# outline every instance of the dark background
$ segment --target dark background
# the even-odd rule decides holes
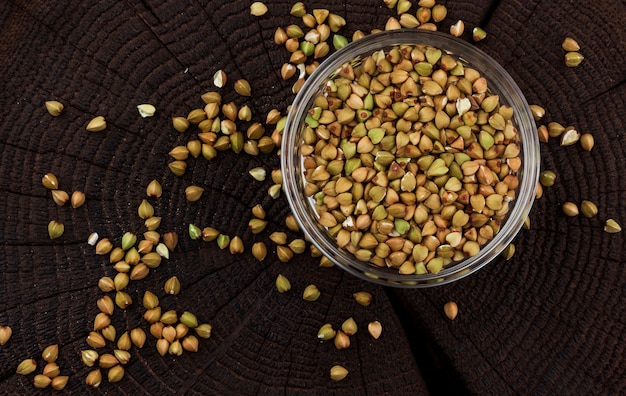
[[[623,1],[447,0],[448,16],[440,25],[442,32],[459,19],[465,21],[467,41],[474,26],[483,26],[489,37],[476,45],[500,62],[517,81],[529,102],[546,107],[545,123],[556,121],[594,135],[596,146],[588,153],[578,145],[560,148],[557,138],[542,146],[542,168],[556,171],[557,181],[532,208],[530,231],[522,231],[516,239],[517,253],[509,262],[499,258],[476,274],[450,285],[426,290],[387,289],[357,279],[336,268],[318,268],[318,260],[304,254],[287,263],[278,262],[271,243],[268,258],[260,264],[249,253],[253,240],[268,240],[268,232],[254,237],[247,229],[251,207],[260,202],[270,218],[269,231],[283,230],[289,208],[283,197],[273,201],[266,193],[272,181],[254,182],[246,171],[260,165],[269,170],[279,168],[278,156],[221,153],[216,160],[190,159],[184,177],[177,178],[167,169],[169,149],[190,140],[196,132],[177,133],[169,119],[203,105],[199,95],[213,89],[212,74],[222,68],[229,75],[223,98],[251,106],[254,119],[261,121],[272,107],[284,111],[293,98],[291,83],[280,79],[280,66],[289,58],[286,51],[272,42],[275,28],[301,22],[288,14],[293,2],[268,1],[269,13],[259,19],[248,14],[249,2],[209,1],[8,1],[0,7],[0,325],[13,327],[13,338],[0,349],[0,394],[35,394],[32,377],[14,374],[19,361],[34,356],[42,369],[41,351],[49,344],[59,343],[61,373],[70,377],[67,394],[459,394],[617,394],[626,392],[625,318],[626,310],[624,233],[609,235],[601,228],[608,217],[626,225],[624,166],[626,5]],[[135,301],[125,312],[117,309],[112,321],[119,333],[144,324],[140,299],[146,289],[159,294],[164,309],[189,310],[214,327],[211,339],[201,340],[199,353],[159,357],[150,334],[143,349],[134,348],[123,381],[114,385],[105,380],[96,391],[83,384],[88,370],[79,359],[97,310],[98,278],[115,274],[106,257],[97,256],[85,240],[93,230],[119,244],[124,231],[142,232],[137,209],[152,178],[163,183],[163,197],[150,200],[163,220],[159,232],[178,231],[181,241],[169,259],[142,281],[131,282],[128,291]],[[351,2],[306,2],[307,8],[327,8],[347,19],[343,35],[379,28],[395,13],[378,0]],[[247,252],[234,256],[212,244],[190,240],[186,232],[189,222],[243,237]],[[318,327],[329,321],[336,328],[351,315],[360,326],[349,349],[341,351],[316,339]],[[40,182],[45,172],[55,173],[64,191],[84,190],[87,204],[78,209],[56,206]],[[565,217],[559,207],[564,201],[596,201],[600,213],[593,219]],[[565,68],[560,44],[567,35],[578,40],[586,59],[578,69]],[[163,282],[174,274],[182,281],[182,292],[176,297],[163,297]],[[85,124],[96,115],[105,115],[109,127],[102,133],[86,133]],[[51,218],[65,223],[64,237],[51,242],[45,229]],[[199,202],[187,203],[183,191],[191,183],[207,189]],[[250,80],[253,97],[241,98],[231,89],[238,78]],[[314,303],[301,300],[302,289],[313,282],[323,292]],[[328,371],[334,364],[344,365],[351,373],[341,382],[330,381]],[[292,291],[281,296],[273,283],[279,272],[291,279]],[[369,308],[355,304],[351,294],[364,289],[375,296]],[[45,100],[58,100],[66,106],[60,117],[51,117],[44,108]],[[154,118],[141,119],[135,105],[152,102],[158,110]],[[380,340],[373,340],[366,331],[367,322],[378,319],[384,327]],[[458,302],[459,316],[452,322],[442,312],[449,299]]]

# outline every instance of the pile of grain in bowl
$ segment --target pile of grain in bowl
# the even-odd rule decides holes
[[[317,96],[307,115],[300,149],[303,157],[305,190],[319,216],[318,221],[336,241],[337,245],[353,254],[356,259],[381,267],[394,267],[402,274],[437,273],[448,265],[476,255],[499,231],[519,183],[517,173],[521,165],[518,129],[513,124],[513,110],[490,91],[487,80],[480,72],[440,49],[424,45],[398,45],[342,65]]]

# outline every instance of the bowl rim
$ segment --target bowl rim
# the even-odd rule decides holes
[[[493,260],[518,234],[535,200],[535,190],[539,178],[540,162],[539,140],[535,131],[536,127],[528,103],[519,87],[507,71],[486,53],[465,41],[441,32],[410,29],[400,29],[372,34],[347,45],[327,58],[308,78],[294,100],[286,120],[281,147],[281,166],[285,195],[296,220],[309,241],[337,266],[362,279],[387,286],[417,288],[446,284],[455,281],[475,272]],[[520,179],[517,196],[499,231],[492,240],[482,247],[477,255],[452,264],[435,274],[400,274],[384,267],[379,268],[368,262],[360,262],[350,253],[339,249],[323,227],[312,218],[313,211],[302,192],[303,188],[299,158],[300,138],[304,120],[315,96],[334,72],[345,63],[361,56],[367,56],[381,49],[403,44],[432,46],[454,55],[460,60],[481,72],[487,78],[490,89],[504,99],[504,103],[514,109],[515,124],[519,134],[522,164],[518,172]]]

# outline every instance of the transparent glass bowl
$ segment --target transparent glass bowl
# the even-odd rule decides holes
[[[539,143],[533,118],[522,92],[512,78],[496,61],[472,45],[449,35],[437,32],[414,30],[393,30],[370,35],[351,43],[325,60],[307,80],[293,102],[284,131],[281,150],[281,164],[285,194],[295,217],[306,236],[322,253],[336,265],[356,276],[386,286],[417,288],[441,285],[460,279],[476,271],[491,261],[505,249],[521,228],[533,204],[540,165]],[[316,96],[323,91],[327,83],[346,62],[362,59],[381,49],[388,50],[394,46],[403,44],[424,45],[435,47],[456,58],[466,66],[476,69],[487,79],[490,93],[500,96],[500,104],[511,106],[514,111],[513,123],[518,129],[521,165],[517,174],[519,181],[515,200],[511,201],[509,211],[502,223],[499,231],[486,245],[482,246],[478,254],[450,264],[437,273],[417,274],[399,274],[397,268],[388,268],[357,260],[351,253],[338,247],[336,241],[318,221],[318,216],[310,199],[304,192],[303,158],[300,151],[306,118]]]

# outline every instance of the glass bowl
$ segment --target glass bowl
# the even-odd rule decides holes
[[[486,54],[472,45],[449,35],[436,32],[402,29],[370,35],[349,44],[326,59],[309,77],[296,97],[289,112],[283,136],[281,151],[281,165],[285,194],[294,215],[306,237],[332,262],[355,276],[387,286],[419,288],[445,284],[462,278],[476,271],[491,261],[507,247],[524,224],[534,201],[540,166],[539,143],[534,122],[528,104],[519,88],[511,77],[499,64]],[[397,267],[367,262],[365,258],[358,259],[344,247],[340,249],[338,242],[320,222],[320,215],[315,208],[315,200],[324,198],[305,191],[306,180],[303,150],[305,133],[311,133],[305,120],[310,116],[318,95],[329,96],[324,92],[333,91],[337,88],[333,81],[340,77],[352,78],[351,73],[341,73],[349,62],[357,76],[365,58],[382,50],[387,54],[393,48],[400,50],[408,45],[421,47],[423,54],[427,48],[434,47],[463,65],[464,73],[469,73],[468,68],[477,70],[487,81],[489,95],[498,95],[500,103],[492,115],[504,104],[513,109],[512,123],[518,132],[514,140],[518,146],[521,163],[517,171],[518,185],[510,188],[514,191],[507,215],[498,223],[495,235],[484,244],[477,253],[463,254],[455,253],[454,259],[445,259],[443,267],[435,272],[419,273],[400,273]],[[347,123],[350,132],[363,119]],[[423,271],[428,263],[413,263]],[[419,54],[414,58],[406,55],[415,65],[419,60]],[[403,158],[404,163],[418,161],[419,157],[411,159]],[[398,236],[399,225],[388,237]],[[421,107],[433,105],[428,100],[424,99]],[[408,100],[409,104],[420,102],[420,98]],[[464,242],[468,240],[462,230],[454,229],[462,233]],[[354,225],[352,216],[345,224]],[[453,76],[453,70],[446,70],[447,76]],[[428,79],[413,78],[414,81],[422,82]],[[445,150],[466,152],[464,150],[452,150],[446,145]],[[462,210],[469,215],[471,211],[468,207]],[[451,103],[456,97],[451,96],[447,103]],[[462,115],[467,110],[458,108]],[[447,246],[440,252],[449,251]],[[414,241],[415,246],[422,236]],[[425,151],[423,155],[431,154]]]

